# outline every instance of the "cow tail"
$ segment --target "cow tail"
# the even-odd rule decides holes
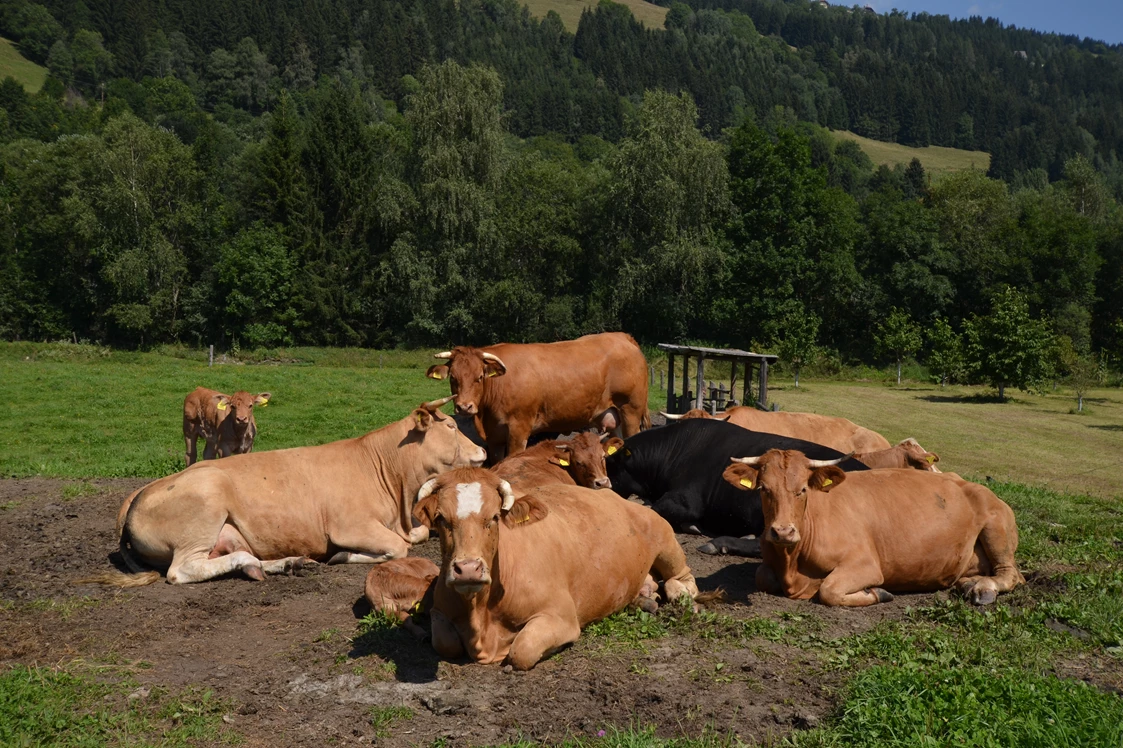
[[[74,580],[73,584],[101,584],[121,588],[127,588],[144,586],[154,583],[160,579],[162,575],[158,571],[146,569],[135,555],[131,546],[131,534],[128,527],[128,519],[138,502],[140,491],[133,495],[125,520],[120,529],[119,551],[123,561],[130,571],[128,574],[115,570],[100,572],[91,576]]]

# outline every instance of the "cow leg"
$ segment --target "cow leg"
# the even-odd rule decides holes
[[[638,407],[627,405],[618,408],[621,418],[621,423],[616,435],[620,436],[622,432],[622,438],[627,438],[638,433],[642,430],[643,417],[646,410],[646,403]]]
[[[698,497],[678,492],[668,492],[652,504],[651,508],[668,522],[673,528],[683,528],[693,525],[701,519],[701,503]]]
[[[699,547],[697,551],[710,555],[727,555],[761,558],[761,548],[759,539],[752,536],[740,537],[720,536],[712,539],[707,543]]]
[[[517,670],[529,670],[545,657],[564,646],[578,640],[580,633],[580,627],[574,610],[573,615],[564,617],[550,614],[543,614],[532,617],[515,637],[505,660]]]
[[[316,564],[314,560],[299,556],[270,560],[265,560],[261,561],[261,567],[266,574],[292,574],[302,570],[305,565]]]
[[[207,460],[212,460],[216,458],[217,448],[218,444],[217,440],[213,441],[209,438],[205,438],[204,459]]]
[[[755,585],[756,591],[776,595],[783,595],[783,589],[773,569],[765,563],[761,563],[757,568],[755,575]]]
[[[167,582],[174,584],[184,584],[205,581],[241,569],[251,580],[260,581],[265,577],[261,561],[248,552],[239,551],[211,559],[207,557],[207,551],[197,551],[184,556],[177,552],[174,557],[167,573]]]
[[[506,445],[506,456],[510,456],[526,450],[527,442],[531,434],[530,428],[522,425],[514,426],[509,424]]]
[[[695,579],[686,561],[685,554],[670,528],[665,524],[660,523],[662,537],[657,539],[659,550],[651,567],[663,581],[665,595],[668,602],[675,602],[685,595],[692,600],[697,596],[698,590]]]
[[[883,583],[884,578],[879,568],[874,565],[850,566],[839,566],[822,581],[818,591],[820,602],[828,606],[863,607],[891,601],[894,597],[889,592],[877,586]]]
[[[197,461],[197,442],[198,436],[193,434],[194,435],[189,436],[185,434],[185,458],[186,466],[189,467]]]
[[[462,641],[454,625],[441,611],[434,609],[431,613],[431,642],[434,649],[443,659],[458,659],[464,655],[464,649]]]
[[[990,576],[967,576],[957,582],[957,588],[975,604],[982,605],[993,603],[999,593],[1008,591],[1025,581],[1016,566],[1014,556],[1018,541],[1017,529],[1012,510],[1006,504],[1002,504],[983,528],[975,546],[975,555],[985,554],[985,558],[978,558],[972,571],[992,570]]]
[[[371,522],[364,526],[354,527],[346,526],[332,530],[329,535],[329,541],[333,546],[342,549],[329,559],[328,564],[353,563],[381,563],[392,559],[406,557],[411,543],[379,523]]]

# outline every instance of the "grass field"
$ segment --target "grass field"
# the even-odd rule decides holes
[[[532,15],[543,19],[550,10],[557,12],[569,32],[576,32],[584,8],[594,8],[598,0],[526,0],[524,4],[528,7]],[[634,17],[649,29],[662,29],[668,9],[642,0],[616,0],[621,4],[626,5],[631,11]]]
[[[935,178],[951,173],[971,169],[976,169],[985,172],[989,169],[990,154],[980,151],[969,151],[939,146],[932,146],[918,148],[866,138],[848,131],[832,131],[836,138],[856,141],[875,164],[893,166],[897,164],[907,165],[914,157],[919,159],[927,172]]]
[[[30,93],[38,92],[47,77],[47,69],[32,62],[23,57],[12,43],[0,37],[0,79],[10,76],[20,83]]]
[[[954,595],[918,596],[906,606],[899,600],[878,611],[839,611],[757,595],[715,613],[663,607],[657,615],[622,612],[588,628],[579,643],[555,658],[589,668],[627,660],[637,689],[650,687],[649,669],[666,666],[656,654],[672,646],[681,654],[746,650],[801,658],[809,669],[842,684],[829,717],[771,742],[799,746],[893,745],[1123,746],[1123,509],[1118,498],[1123,492],[1123,392],[1103,389],[1092,398],[1090,415],[1070,415],[1070,397],[1017,395],[1013,403],[992,403],[977,389],[811,381],[798,389],[774,379],[770,395],[787,410],[808,410],[850,417],[896,440],[911,435],[942,456],[942,467],[975,477],[994,476],[990,487],[1014,508],[1019,526],[1018,563],[1030,581],[986,610],[975,609]],[[145,354],[109,351],[86,345],[1,343],[0,475],[84,477],[163,474],[181,467],[180,409],[183,395],[196,385],[272,391],[271,405],[258,413],[258,450],[308,444],[357,435],[401,417],[419,402],[447,394],[447,384],[423,378],[432,353],[295,349],[207,367],[203,353],[179,349]],[[168,690],[141,702],[125,697],[136,685],[131,674],[100,671],[77,660],[56,669],[18,662],[0,665],[0,743],[68,745],[237,743],[239,724],[224,726],[230,705],[200,689]],[[566,739],[565,745],[606,747],[652,745],[697,748],[740,744],[735,735],[719,732],[666,741],[641,724],[607,723],[602,737]],[[369,637],[401,636],[401,648],[413,646],[404,632],[376,633],[364,618],[352,637],[321,634],[315,641],[343,669],[371,661],[347,654]],[[38,604],[49,617],[72,609],[76,628],[110,602],[74,596],[32,601],[0,601],[0,618]],[[409,733],[424,716],[394,705],[371,708],[369,722],[394,744],[416,744]],[[760,675],[724,672],[720,661],[707,673],[692,674],[742,689],[760,685]],[[80,483],[60,499],[72,507],[97,492]],[[657,408],[666,395],[652,391],[651,404]],[[800,701],[794,691],[776,710]]]

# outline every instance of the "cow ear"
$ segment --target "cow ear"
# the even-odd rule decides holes
[[[490,360],[486,360],[484,367],[484,372],[486,377],[491,377],[500,376],[506,373],[506,367],[500,363]]]
[[[449,371],[449,367],[443,364],[441,365],[433,365],[427,370],[426,375],[429,378],[440,380],[447,378]]]
[[[271,393],[267,392],[263,392],[258,395],[255,399],[254,404],[263,407],[265,407],[271,398]]]
[[[515,500],[511,508],[503,516],[503,520],[508,528],[524,527],[545,518],[549,512],[546,506],[535,497],[523,496]]]
[[[728,466],[723,473],[723,478],[729,483],[740,490],[749,491],[756,489],[758,486],[758,472],[756,468],[742,463],[733,463]]]
[[[434,418],[432,412],[423,407],[414,410],[411,415],[415,423],[414,430],[423,432],[427,430],[432,423]]]
[[[716,419],[717,420],[728,422],[731,417],[730,413]]]
[[[229,397],[225,395],[216,395],[212,397],[215,401],[217,410],[224,412],[228,408],[229,404]]]
[[[815,469],[812,473],[808,481],[808,487],[818,491],[828,492],[842,483],[846,477],[846,473],[840,468],[836,466],[828,466]]]
[[[611,456],[624,447],[624,441],[617,437],[613,437],[604,442],[604,451],[607,456]]]
[[[572,453],[568,446],[557,445],[556,453],[550,456],[548,460],[550,463],[558,465],[562,467],[570,467],[572,460]]]
[[[924,456],[925,462],[929,465],[933,465],[940,461],[940,457],[936,453],[926,452]]]
[[[432,529],[434,523],[438,514],[438,496],[434,493],[417,502],[412,511],[412,515],[415,520],[427,528]]]

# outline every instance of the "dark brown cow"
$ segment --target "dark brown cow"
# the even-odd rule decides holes
[[[623,440],[605,435],[599,436],[593,432],[583,432],[570,439],[546,440],[501,461],[492,468],[496,475],[507,481],[517,490],[528,490],[532,487],[551,484],[578,485],[592,489],[611,488],[611,482],[607,475],[605,457],[614,453],[624,445]]]
[[[257,431],[253,411],[255,404],[264,408],[272,395],[267,392],[256,395],[243,391],[238,391],[232,396],[198,386],[184,401],[183,430],[186,445],[185,458],[187,468],[197,461],[197,440],[201,437],[205,440],[204,459],[212,459],[251,452]]]
[[[756,589],[796,599],[817,598],[828,606],[866,606],[893,600],[890,591],[930,591],[955,585],[975,604],[987,604],[1024,581],[1014,562],[1019,537],[1013,510],[985,487],[969,482],[952,473],[936,474],[909,469],[889,469],[844,473],[836,464],[842,460],[810,460],[802,452],[772,450],[758,457],[738,458],[724,471],[725,480],[746,492],[758,487],[765,516],[761,563],[756,573]]]
[[[893,468],[909,468],[937,473],[942,473],[935,465],[940,459],[937,454],[926,451],[915,439],[910,437],[887,449],[863,453],[856,453],[852,456],[872,469]]]
[[[412,614],[428,612],[432,606],[433,583],[440,570],[431,560],[419,557],[408,557],[391,560],[372,568],[367,576],[365,584],[365,596],[374,611],[381,611],[396,618],[412,633],[419,638],[425,637],[425,630],[412,623]]]
[[[890,448],[890,442],[876,432],[860,426],[845,418],[806,413],[779,411],[763,411],[751,406],[737,406],[712,416],[704,410],[695,409],[681,415],[662,413],[668,420],[679,420],[697,418],[713,418],[726,421],[750,430],[775,434],[796,438],[826,446],[841,452],[872,452]]]
[[[436,379],[449,378],[458,413],[473,415],[478,433],[485,439],[492,462],[524,450],[529,436],[542,431],[571,432],[594,426],[602,430],[616,430],[616,436],[631,436],[650,424],[647,410],[648,372],[645,358],[636,341],[624,333],[605,333],[549,344],[499,344],[483,348],[459,347],[435,355],[449,363],[431,366],[426,375]]]
[[[507,660],[516,669],[529,669],[550,653],[577,639],[584,626],[636,602],[651,572],[663,580],[667,599],[698,595],[696,584],[670,525],[651,510],[607,492],[596,492],[577,486],[554,485],[535,488],[517,498],[510,485],[488,470],[459,468],[426,483],[419,492],[414,517],[439,531],[442,559],[431,616],[433,646],[442,657],[457,658],[465,655],[483,664]]]
[[[335,563],[376,563],[405,556],[411,544],[427,540],[428,528],[414,526],[410,511],[419,487],[432,476],[459,466],[482,464],[486,453],[459,432],[453,419],[437,410],[446,400],[425,403],[405,418],[363,436],[316,446],[263,452],[204,462],[149,484],[125,500],[117,516],[122,557],[132,570],[144,576],[110,574],[97,581],[122,587],[160,578],[157,572],[144,572],[141,563],[166,570],[171,583],[198,582],[239,570],[252,579],[292,570],[307,558]]]

